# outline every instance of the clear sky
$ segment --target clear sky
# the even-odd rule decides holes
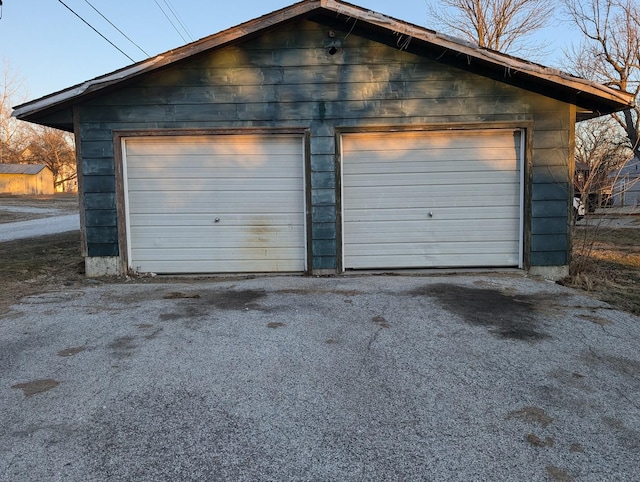
[[[52,93],[131,64],[129,59],[87,26],[58,0],[3,0],[2,15],[0,22],[0,59],[7,61],[12,71],[24,80],[26,99],[17,99],[18,103]],[[134,60],[139,61],[148,57],[118,32],[93,9],[92,5],[119,29],[151,56],[179,47],[190,41],[199,39],[292,4],[294,0],[62,0]],[[352,0],[351,3],[422,26],[430,27],[426,5],[429,0]],[[558,66],[562,51],[572,43],[567,27],[556,23],[539,34],[539,38],[547,40],[550,45],[549,55],[535,60],[549,66]],[[159,6],[163,8],[181,32],[184,39],[176,31]],[[177,13],[188,34],[183,31],[169,8]]]

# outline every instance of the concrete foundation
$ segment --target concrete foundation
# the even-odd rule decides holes
[[[529,269],[529,275],[535,276],[549,280],[554,281],[558,281],[568,276],[569,274],[569,268],[568,264],[563,266],[534,266]]]
[[[85,273],[86,277],[91,278],[110,276],[118,276],[122,275],[121,261],[119,257],[85,257]]]
[[[313,269],[311,275],[314,276],[322,277],[329,276],[335,276],[338,272],[334,269]]]

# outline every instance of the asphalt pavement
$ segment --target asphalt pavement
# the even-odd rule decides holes
[[[493,275],[314,277],[260,277],[252,279],[150,280],[98,284],[26,297],[0,320],[0,481],[42,481],[341,480],[570,481],[640,480],[640,319],[569,289],[514,272]]]

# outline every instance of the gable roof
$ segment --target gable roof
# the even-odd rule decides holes
[[[39,173],[47,167],[45,165],[23,164],[6,164],[0,163],[0,174],[16,174],[35,175]]]
[[[375,35],[376,39],[419,55],[429,54],[439,61],[449,63],[504,82],[576,105],[578,109],[578,121],[630,108],[634,106],[634,96],[630,94],[550,68],[491,50],[353,5],[340,0],[305,0],[197,41],[66,89],[15,107],[12,115],[19,119],[47,125],[72,131],[71,106],[99,93],[108,91],[122,83],[141,75],[150,73],[174,63],[205,51],[219,48],[256,35],[271,28],[296,19],[305,18],[348,28],[353,33],[365,36]],[[59,120],[42,120],[45,115],[58,113],[66,108],[68,112]]]

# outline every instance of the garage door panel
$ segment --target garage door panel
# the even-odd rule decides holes
[[[344,265],[346,269],[482,266],[517,266],[520,262],[521,214],[520,131],[480,131],[414,132],[346,134],[342,137],[343,238]]]
[[[162,273],[200,274],[219,273],[268,273],[279,272],[283,273],[290,272],[294,273],[299,272],[297,260],[293,260],[281,259],[277,260],[269,259],[236,259],[202,258],[199,260],[176,260],[168,259],[143,261],[145,272]],[[132,268],[142,272],[141,266],[132,266]]]
[[[419,169],[416,164],[420,161],[426,160],[436,163],[436,170],[439,166],[444,170],[444,164],[449,163],[449,172],[452,167],[460,165],[463,169],[467,165],[475,163],[474,170],[481,170],[489,168],[502,169],[510,169],[512,165],[506,151],[512,151],[514,148],[487,148],[485,152],[478,149],[469,150],[451,149],[415,151],[399,151],[359,152],[352,155],[354,173],[359,169],[366,168],[366,164],[382,164],[383,168],[388,168],[387,164],[407,164],[409,169]]]
[[[456,221],[446,222],[425,223],[421,226],[416,228],[417,223],[410,221],[403,222],[399,221],[362,222],[353,223],[350,227],[350,234],[358,239],[367,237],[369,243],[383,243],[391,241],[402,243],[437,242],[453,243],[462,238],[465,242],[476,241],[484,241],[487,236],[485,231],[486,219],[485,222],[467,223],[461,224]],[[497,242],[504,240],[518,240],[517,231],[519,220],[501,220],[497,222],[492,222],[491,227],[496,231],[491,240]]]
[[[447,254],[477,254],[478,250],[485,250],[489,253],[494,254],[501,254],[506,249],[511,249],[513,246],[513,241],[471,241],[463,240],[465,241],[451,242],[446,244],[425,242],[406,242],[403,253],[415,256],[425,256]],[[398,243],[359,244],[359,256],[363,255],[386,256],[393,252],[392,250]],[[392,254],[389,256],[396,256]]]
[[[449,186],[483,186],[487,183],[498,184],[503,183],[512,186],[518,179],[518,172],[491,171],[485,172],[468,172],[469,176],[462,177],[457,173],[438,173],[430,174],[419,186],[440,186],[449,188]],[[345,175],[345,179],[348,185],[354,187],[372,187],[379,189],[381,185],[385,184],[385,189],[389,190],[395,187],[407,187],[416,186],[418,173],[409,173],[405,174],[377,174],[366,176],[365,178]]]
[[[283,172],[291,162],[283,163],[283,167],[268,169],[245,169],[239,170],[236,168],[230,167],[223,169],[212,169],[206,165],[201,167],[182,166],[171,168],[151,170],[147,168],[141,168],[129,169],[129,180],[147,180],[150,174],[157,179],[199,179],[206,177],[239,179],[250,178],[285,178],[288,174],[290,178],[299,178],[293,173]]]
[[[298,195],[280,191],[270,191],[267,197],[264,191],[243,191],[241,197],[231,195],[223,196],[216,192],[208,191],[189,192],[188,196],[182,191],[153,192],[145,191],[129,192],[130,206],[129,212],[133,214],[156,213],[161,204],[164,214],[178,213],[187,215],[191,214],[208,213],[213,215],[218,212],[231,213],[268,213],[287,212],[299,214],[300,210]],[[297,202],[294,206],[292,201],[294,197]]]
[[[149,227],[158,227],[163,226],[172,227],[193,226],[194,228],[208,226],[208,227],[215,226],[221,227],[228,226],[262,226],[289,227],[300,230],[301,224],[300,225],[299,213],[282,213],[275,215],[270,213],[269,209],[265,209],[261,212],[255,211],[252,213],[240,213],[228,214],[218,223],[214,222],[217,218],[215,213],[202,212],[198,213],[166,213],[161,217],[151,214],[131,214],[131,223],[138,228]],[[179,236],[184,236],[180,232]],[[257,216],[259,214],[265,216]]]
[[[306,265],[303,153],[301,136],[234,135],[230,136],[133,138],[125,141],[128,228],[130,265],[134,270],[162,273],[186,273],[304,271]]]
[[[177,191],[183,193],[199,192],[205,190],[214,191],[222,196],[229,195],[239,191],[251,191],[256,192],[261,191],[266,193],[273,192],[290,192],[299,187],[300,178],[242,178],[238,177],[226,179],[222,178],[205,178],[201,177],[188,179],[156,178],[151,177],[146,179],[134,179],[129,181],[129,189],[135,191],[163,191]]]
[[[373,174],[393,174],[397,173],[398,162],[406,163],[408,171],[416,173],[448,173],[453,168],[466,172],[481,172],[499,170],[513,171],[512,159],[505,153],[512,153],[512,149],[500,149],[496,152],[492,151],[494,156],[490,162],[484,162],[475,155],[464,158],[457,156],[455,162],[448,160],[437,160],[425,153],[416,158],[415,155],[407,154],[400,158],[391,161],[381,153],[373,163],[371,156],[359,156],[351,157],[348,171],[350,175]],[[428,165],[424,164],[426,160],[430,161]],[[454,151],[449,153],[455,155]]]
[[[432,254],[427,256],[423,255],[413,256],[405,254],[393,256],[354,256],[350,264],[350,269],[371,269],[371,265],[382,266],[386,269],[434,268],[450,267],[449,263],[452,253],[438,254]],[[477,253],[469,254],[458,254],[454,254],[459,261],[459,265],[453,267],[488,267],[511,266],[517,265],[518,261],[517,257],[500,254],[486,254],[479,258]]]
[[[272,157],[283,155],[298,156],[302,141],[301,137],[297,137],[297,143],[282,143],[281,139],[285,136],[278,135],[268,136],[261,136],[260,146],[256,146],[253,142],[246,143],[238,142],[239,135],[231,135],[229,136],[199,136],[163,137],[137,138],[134,143],[128,143],[127,150],[128,159],[139,156],[145,159],[153,158],[172,157],[179,159],[194,159],[210,157],[223,158],[227,159],[230,166],[243,162],[241,158],[258,158],[263,159],[265,151]],[[151,160],[150,164],[155,165]],[[249,135],[243,137],[249,138]]]
[[[387,220],[396,221],[413,221],[420,220],[424,222],[430,220],[429,214],[430,210],[423,207],[403,207],[399,199],[396,206],[392,208],[380,209],[354,209],[345,214],[344,218],[345,222],[361,222]],[[469,206],[459,205],[456,207],[445,206],[439,207],[436,212],[436,216],[451,220],[467,220],[470,218],[480,221],[497,219],[508,220],[515,222],[519,222],[519,212],[518,208],[508,205],[502,206],[497,206],[491,211],[481,207],[471,205],[471,202]]]
[[[456,186],[415,186],[399,189],[395,187],[384,186],[377,190],[374,186],[368,187],[361,187],[355,191],[345,192],[343,197],[345,206],[350,205],[349,210],[353,210],[372,208],[378,209],[391,208],[414,207],[432,208],[439,207],[443,208],[460,207],[479,207],[486,210],[487,207],[513,205],[514,196],[519,196],[519,187],[512,185],[499,185],[493,186],[493,191],[487,194],[485,186],[464,186],[464,188]]]
[[[161,166],[181,166],[197,168],[202,167],[211,167],[215,169],[233,168],[236,164],[248,169],[263,168],[269,169],[276,168],[286,168],[287,160],[298,155],[297,147],[286,152],[281,152],[274,143],[267,148],[271,158],[269,163],[265,163],[264,154],[260,148],[251,153],[243,153],[239,156],[235,153],[195,152],[187,146],[171,149],[170,147],[159,152],[142,153],[133,156],[129,151],[128,159],[138,166],[146,167]]]
[[[275,246],[282,248],[293,248],[301,246],[301,239],[299,231],[296,226],[257,226],[245,227],[229,226],[222,229],[204,226],[191,228],[187,237],[168,226],[163,229],[155,227],[136,228],[134,233],[139,242],[150,250],[164,247],[173,248],[204,248],[211,247],[212,240],[215,240],[215,249],[229,247],[241,249],[247,246],[253,247],[260,246],[268,247]],[[143,248],[135,250],[139,253],[144,252]]]
[[[212,251],[209,247],[200,248],[194,247],[187,250],[181,249],[161,248],[150,250],[132,250],[135,259],[139,261],[169,260],[178,261],[210,262],[215,265],[220,261],[228,262],[232,260],[258,260],[278,262],[289,262],[297,258],[291,255],[291,250],[284,248],[272,248],[261,246],[253,248],[232,247],[224,248],[218,248]]]
[[[381,133],[372,133],[344,136],[342,143],[346,151],[362,152],[407,151],[424,151],[444,149],[458,149],[463,148],[472,149],[492,149],[500,147],[519,149],[520,143],[520,136],[518,132],[511,131],[499,137],[491,137],[486,135],[487,131],[482,130],[470,131],[452,131],[448,132],[438,131],[429,132]]]

